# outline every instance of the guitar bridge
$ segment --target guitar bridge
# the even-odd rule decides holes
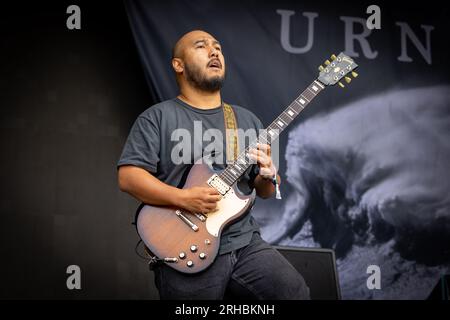
[[[232,188],[226,183],[216,174],[214,174],[207,182],[208,185],[214,188],[223,196]]]

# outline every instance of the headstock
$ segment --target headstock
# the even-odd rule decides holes
[[[337,82],[340,87],[344,88],[345,86],[340,80],[344,79],[347,84],[351,82],[352,78],[347,75],[351,74],[355,78],[359,75],[352,70],[357,69],[358,65],[350,57],[341,52],[337,57],[333,54],[331,57],[331,61],[327,60],[324,62],[325,66],[319,66],[320,73],[318,79],[322,83],[325,85],[335,85]]]

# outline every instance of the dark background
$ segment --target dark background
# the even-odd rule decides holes
[[[93,4],[87,1],[62,1],[53,3],[23,3],[15,5],[2,5],[0,23],[1,40],[0,59],[1,63],[0,94],[1,123],[0,130],[1,167],[0,240],[0,299],[30,298],[98,298],[152,298],[149,289],[152,274],[148,270],[145,263],[134,254],[134,247],[138,239],[131,223],[138,203],[118,190],[116,178],[116,164],[128,132],[136,116],[153,103],[147,89],[122,2],[115,1]],[[82,290],[69,291],[66,287],[66,267],[73,264],[81,267]],[[66,25],[66,7],[77,3],[81,8],[82,30],[67,30]]]

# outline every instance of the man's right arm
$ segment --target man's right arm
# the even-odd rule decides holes
[[[128,193],[139,200],[147,204],[153,205],[170,206],[175,206],[193,212],[206,213],[214,211],[217,207],[217,203],[221,198],[217,191],[210,187],[196,187],[184,189],[177,188],[164,183],[155,177],[146,170],[136,166],[129,165],[119,166],[118,175],[118,181],[120,190]]]

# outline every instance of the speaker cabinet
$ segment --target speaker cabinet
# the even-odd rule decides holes
[[[434,288],[427,298],[427,300],[450,300],[450,274],[446,275],[442,275]]]
[[[341,297],[335,257],[334,251],[330,249],[314,248],[298,248],[292,247],[274,246],[301,274],[310,289],[311,300],[339,300]]]

